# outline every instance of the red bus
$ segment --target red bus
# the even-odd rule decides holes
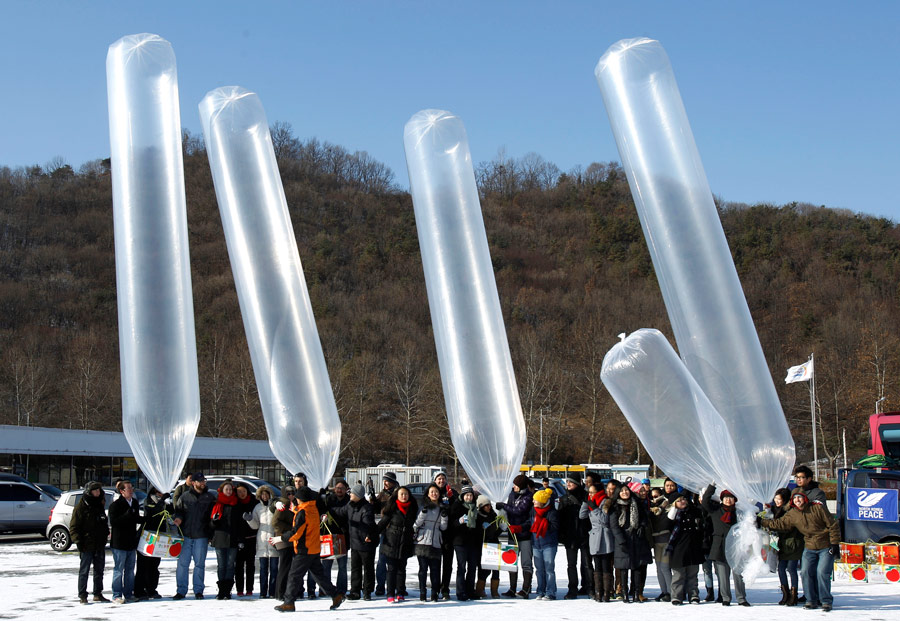
[[[900,412],[876,413],[869,418],[870,430],[868,455],[883,455],[896,459],[900,459]]]

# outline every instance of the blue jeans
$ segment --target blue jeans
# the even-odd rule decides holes
[[[192,559],[194,563],[193,578],[193,589],[195,594],[202,594],[204,590],[205,564],[208,551],[208,538],[185,538],[178,558],[176,570],[176,590],[178,594],[186,595],[188,590],[188,574]]]
[[[785,587],[788,587],[788,573],[790,576],[790,588],[797,588],[798,584],[798,560],[781,560],[779,559],[777,568],[780,584]]]
[[[808,602],[820,604],[824,603],[833,604],[833,599],[831,592],[831,577],[834,560],[833,556],[830,552],[830,548],[827,547],[819,550],[804,549],[802,560],[803,571],[802,577],[804,592]]]
[[[337,557],[338,570],[337,568],[337,578],[335,583],[338,593],[346,594],[348,581],[347,564],[347,555]],[[322,563],[326,576],[330,576],[334,559],[323,559]]]
[[[258,557],[259,564],[260,598],[274,597],[276,593],[276,587],[279,557]]]
[[[238,548],[228,548],[216,548],[217,568],[217,577],[219,581],[234,581],[235,567]]]
[[[540,596],[544,595],[555,599],[557,592],[555,569],[555,558],[557,551],[557,545],[533,549],[533,555],[534,571],[537,578],[537,586],[536,595]]]
[[[136,550],[121,550],[112,548],[114,563],[112,586],[113,598],[123,597],[129,599],[133,597],[134,587],[136,556]]]

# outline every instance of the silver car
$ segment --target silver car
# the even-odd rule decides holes
[[[42,533],[47,523],[48,517],[55,503],[48,495],[35,485],[23,478],[13,474],[0,474],[0,532],[31,532]]]
[[[52,509],[49,518],[49,523],[46,523],[45,534],[49,541],[52,549],[61,552],[69,549],[72,543],[69,528],[74,509],[80,501],[84,492],[83,488],[63,493]],[[116,490],[111,487],[104,487],[106,512],[117,496]],[[135,499],[142,504],[147,494],[141,490],[135,490]],[[140,513],[143,515],[143,508]]]

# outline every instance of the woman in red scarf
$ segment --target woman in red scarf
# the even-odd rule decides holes
[[[554,504],[553,492],[549,487],[535,493],[533,497],[534,506],[531,530],[533,541],[533,556],[535,573],[537,577],[537,587],[536,594],[538,600],[555,600],[557,591],[555,571],[555,560],[558,544],[558,537],[559,519]]]
[[[238,506],[238,500],[233,484],[229,479],[219,485],[217,497],[210,516],[214,531],[210,544],[216,549],[218,586],[217,600],[231,599],[231,590],[234,585],[234,576],[237,553],[240,540],[240,531],[242,510]]]
[[[723,606],[729,606],[731,602],[731,592],[730,583],[733,575],[735,586],[736,596],[738,604],[745,607],[750,605],[747,599],[745,586],[741,574],[732,571],[725,554],[725,543],[727,534],[737,521],[735,506],[737,499],[733,493],[728,490],[723,490],[719,495],[719,501],[712,499],[716,489],[715,484],[710,484],[703,493],[701,505],[709,514],[713,527],[713,533],[712,544],[708,558],[714,562]]]
[[[381,549],[386,559],[386,589],[387,601],[391,603],[404,601],[404,597],[398,594],[405,584],[407,559],[413,555],[414,540],[413,536],[414,526],[418,511],[418,504],[412,497],[408,488],[400,486],[391,496],[385,509],[381,520],[376,527],[379,535],[384,534],[384,542]]]

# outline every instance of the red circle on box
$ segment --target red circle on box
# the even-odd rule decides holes
[[[517,561],[517,552],[514,550],[506,550],[501,554],[501,558],[504,563],[509,564],[515,564]]]
[[[861,567],[857,567],[852,570],[851,575],[854,579],[860,581],[866,579],[866,570]]]
[[[890,582],[896,582],[900,581],[900,572],[897,568],[893,568],[888,570],[885,575],[886,579]]]
[[[169,551],[169,555],[174,557],[179,555],[181,548],[182,547],[180,543],[175,543],[170,546]]]

